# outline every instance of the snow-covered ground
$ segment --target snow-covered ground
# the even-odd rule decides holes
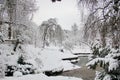
[[[72,54],[71,53],[66,51],[67,52],[63,52],[65,53],[59,51],[59,48],[53,47],[49,47],[41,51],[41,57],[43,65],[42,71],[43,70],[50,70],[54,69],[52,70],[58,69],[56,70],[61,69],[65,70],[63,71],[70,70],[80,68],[79,66],[75,65],[70,63],[70,61],[64,61],[61,59],[66,58],[77,57],[79,57]]]
[[[69,62],[71,61],[64,61],[61,59],[65,58],[74,57],[78,57],[74,55],[67,51],[63,53],[62,51],[61,53],[58,47],[55,47],[51,46],[53,47],[48,47],[44,49],[38,48],[33,47],[35,46],[30,45],[26,45],[25,50],[27,60],[25,61],[33,64],[34,64],[35,67],[39,67],[41,71],[54,71],[52,72],[58,71],[63,69],[64,71],[69,70],[80,68],[80,67],[71,63]]]
[[[73,55],[75,53],[91,53],[93,52],[89,49],[91,48],[83,48],[77,47],[73,49],[72,51]]]
[[[25,75],[23,76],[21,72],[20,76],[22,77],[5,77],[4,79],[0,79],[1,80],[83,80],[81,79],[69,77],[61,77],[63,76],[51,77],[45,76],[45,75],[41,73],[45,71],[50,71],[54,72],[63,70],[64,71],[76,69],[81,67],[73,64],[69,61],[65,60],[65,61],[61,59],[66,58],[77,57],[79,57],[74,55],[68,51],[61,52],[59,47],[48,47],[44,49],[36,47],[32,45],[22,45],[22,50],[18,49],[16,52],[12,51],[12,50],[14,46],[12,45],[2,45],[0,48],[1,49],[3,54],[4,64],[19,66],[17,67],[21,66],[17,63],[19,57],[21,56],[19,55],[23,55],[25,60],[25,62],[33,64],[33,66],[36,70],[36,74],[32,75]],[[12,52],[12,56],[11,54]]]
[[[42,74],[29,75],[27,75],[19,77],[7,77],[0,79],[1,80],[83,80],[81,78],[69,77],[58,76],[54,77],[49,77],[41,73]]]
[[[32,45],[22,45],[22,50],[18,49],[16,52],[12,51],[12,50],[14,46],[12,45],[6,45],[2,44],[0,48],[3,54],[4,64],[19,66],[20,66],[17,62],[19,57],[21,56],[19,55],[23,55],[25,59],[25,62],[33,64],[33,67],[36,68],[36,74],[30,75],[31,74],[25,75],[23,75],[22,72],[18,71],[15,71],[13,75],[14,75],[13,77],[9,77],[1,78],[0,80],[83,80],[79,78],[70,77],[66,77],[60,76],[49,77],[43,74],[42,72],[47,71],[51,71],[53,72],[63,70],[63,71],[76,69],[81,67],[73,64],[69,61],[64,61],[61,59],[65,58],[78,57],[72,54],[68,51],[61,52],[59,48],[60,47],[48,47],[44,49],[36,47]],[[13,53],[12,55],[10,54]]]

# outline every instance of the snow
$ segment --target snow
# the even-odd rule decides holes
[[[16,62],[18,59],[18,55],[16,53],[15,55],[13,51],[12,52],[13,46],[14,45],[2,44],[0,46],[0,54],[4,62],[4,64],[15,65],[18,63]],[[13,53],[14,55],[10,55]]]
[[[81,53],[87,54],[85,53],[92,53],[91,49],[87,46],[88,47],[76,46],[75,45],[74,49],[73,49],[70,51],[74,54]]]
[[[4,58],[0,56],[0,77],[4,77],[5,73],[4,74],[5,68],[5,67],[3,63],[4,63],[3,59]]]
[[[60,55],[62,59],[69,58],[79,57],[76,55],[74,55],[70,53],[61,53]]]
[[[100,76],[98,75],[102,72],[96,71],[95,78],[94,80],[101,80],[99,78]]]
[[[56,77],[51,77],[50,76],[51,80],[83,80],[80,78],[68,77],[58,76]]]
[[[72,66],[74,65],[69,62],[71,61],[63,61],[62,59],[66,58],[77,57],[79,56],[76,56],[70,53],[65,53],[64,51],[64,53],[59,51],[59,49],[57,48],[51,47],[53,48],[49,47],[51,48],[47,48],[41,51],[41,56],[42,62],[44,66],[43,65],[43,70],[50,70],[54,69],[52,70],[57,69],[58,71],[58,67],[61,71],[63,68],[64,71],[69,70],[80,68],[80,67],[76,65]]]
[[[83,80],[81,78],[69,77],[58,76],[54,77],[49,77],[41,73],[41,74],[27,75],[20,77],[7,77],[0,79],[3,80]]]
[[[80,68],[80,67],[73,64],[72,65],[70,61],[62,61],[62,65],[64,69],[64,71],[67,71],[75,69]]]
[[[100,61],[103,61],[105,59],[103,58],[96,58],[92,60],[85,65],[87,66],[94,65]]]
[[[101,75],[100,76],[101,72],[97,71],[96,71],[96,76],[94,80],[100,80],[100,77]],[[102,80],[106,80],[111,80],[111,76],[107,74],[103,77],[103,79]]]
[[[22,72],[18,71],[15,71],[13,74],[14,77],[21,77],[23,75]]]
[[[36,73],[40,73],[46,71],[50,71],[54,72],[63,70],[64,71],[72,70],[75,69],[80,68],[80,67],[71,63],[71,62],[67,60],[63,60],[61,59],[66,58],[79,57],[74,55],[68,51],[60,52],[60,48],[58,47],[48,47],[44,49],[36,47],[32,45],[22,45],[22,50],[17,50],[17,52],[12,52],[13,48],[13,45],[1,45],[0,48],[5,57],[4,58],[5,63],[3,64],[14,65],[18,67],[18,68],[20,67],[24,68],[25,67],[31,67],[36,69]],[[11,77],[6,77],[3,79],[1,80],[83,80],[81,79],[69,77],[64,77],[60,76],[54,77],[48,77],[43,74],[39,74],[29,75],[23,76],[21,72],[18,71],[20,70],[16,71],[15,71],[13,75],[15,76]],[[25,65],[24,66],[20,65],[17,63],[18,59],[20,56],[21,55],[23,55],[25,60],[25,62],[33,64],[33,66]],[[14,53],[12,56],[11,53]]]
[[[5,64],[12,65],[17,65],[18,55],[14,54],[16,55],[11,55],[6,57],[5,60]]]
[[[109,68],[108,66],[109,71],[114,70],[116,70],[119,66],[118,60],[114,59],[110,59],[109,64]]]
[[[103,79],[104,80],[111,80],[111,76],[110,75],[106,75]]]
[[[72,53],[91,53],[91,50],[90,49],[86,49],[82,48],[84,49],[78,48],[76,48],[72,50]]]
[[[102,61],[103,63],[104,61],[104,64],[108,63],[109,64],[108,71],[116,70],[119,66],[118,61],[118,60],[112,58],[108,58],[104,57],[106,58],[96,58],[87,63],[86,66],[95,65],[97,63]]]
[[[90,61],[85,65],[88,66],[92,66],[96,64],[96,63],[103,62],[103,64],[109,64],[108,69],[109,72],[113,70],[116,70],[119,66],[119,60],[118,59],[114,59],[114,57],[120,56],[120,54],[119,53],[115,54],[117,53],[112,53],[107,55],[103,58],[98,57]]]
[[[108,54],[105,58],[105,63],[109,63],[108,71],[109,70],[110,71],[115,70],[119,67],[119,63],[117,59],[112,59],[116,56],[119,56],[120,54],[118,53],[119,54],[110,53],[112,54]]]
[[[17,63],[18,58],[21,54],[24,55],[25,59],[25,62],[33,64],[33,67],[37,68],[36,69],[44,72],[45,71],[53,71],[53,72],[62,70],[67,71],[65,70],[70,70],[80,68],[79,66],[75,65],[74,66],[71,62],[70,64],[70,61],[64,61],[61,59],[66,58],[77,57],[79,56],[76,56],[67,51],[63,52],[65,53],[61,52],[60,53],[59,47],[53,47],[55,46],[49,47],[44,48],[46,49],[39,48],[32,45],[22,45],[22,47],[23,51],[21,53],[18,49],[18,53],[17,51],[14,55],[11,55],[10,56],[11,48],[10,46],[5,46],[0,48],[6,48],[9,49],[5,51],[7,55],[8,53],[9,55],[9,56],[6,57],[5,60],[6,63],[5,64],[13,65],[17,65],[19,68],[19,64],[18,66]]]

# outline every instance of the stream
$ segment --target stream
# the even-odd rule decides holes
[[[86,64],[88,61],[88,57],[81,57],[80,55],[79,59],[81,59],[77,62],[79,63],[76,63],[76,65],[81,66],[81,67],[86,65]]]
[[[90,69],[89,69],[85,66],[88,61],[88,57],[79,57],[80,61],[79,59],[78,63],[75,64],[82,67],[81,68],[69,71],[64,72],[60,75],[65,76],[75,77],[82,78],[84,80],[94,80],[95,75],[95,71]]]

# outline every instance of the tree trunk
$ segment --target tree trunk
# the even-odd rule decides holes
[[[44,31],[43,38],[43,44],[42,48],[44,48],[46,44],[46,39],[47,33],[49,26],[47,26]]]
[[[107,29],[106,26],[102,26],[100,33],[101,38],[101,42],[103,49],[106,45],[106,39],[105,36],[106,38],[106,33]]]
[[[7,0],[8,11],[9,21],[11,22],[15,22],[16,11],[15,7],[16,9],[16,0]],[[12,39],[12,30],[13,24],[9,24],[8,33],[8,38],[11,39]]]

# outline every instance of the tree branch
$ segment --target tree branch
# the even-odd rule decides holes
[[[28,25],[20,24],[13,22],[4,21],[0,21],[0,25],[5,24],[10,24],[19,25],[27,27],[27,26]]]

